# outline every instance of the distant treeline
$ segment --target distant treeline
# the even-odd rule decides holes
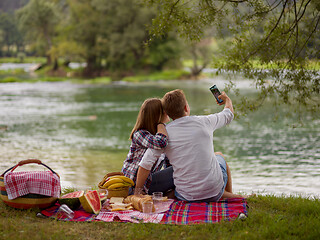
[[[83,75],[96,75],[113,73],[122,75],[129,74],[133,71],[146,70],[161,70],[166,67],[178,67],[181,56],[181,44],[174,33],[168,33],[165,37],[156,39],[146,47],[147,42],[150,37],[146,26],[151,24],[155,10],[140,5],[135,0],[117,0],[63,1],[47,0],[13,1],[0,2],[4,11],[0,12],[0,56],[16,56],[31,55],[46,56],[48,66],[52,66],[52,70],[58,70],[62,64],[67,66],[70,61],[87,62]]]
[[[234,59],[242,59],[240,63],[244,62],[242,54],[260,58],[265,62],[270,52],[283,41],[280,33],[272,38],[265,38],[274,41],[269,44],[262,43],[257,49],[252,49],[263,35],[268,28],[260,26],[241,30],[245,26],[244,19],[261,18],[263,24],[267,24],[269,20],[264,18],[264,10],[259,8],[260,15],[252,15],[250,6],[237,7],[238,3],[226,9],[225,14],[221,13],[215,17],[217,11],[210,5],[211,1],[205,1],[208,6],[190,16],[189,13],[200,8],[194,6],[188,7],[181,3],[174,5],[169,1],[156,1],[161,5],[143,4],[151,1],[135,0],[0,0],[0,57],[10,57],[41,56],[47,59],[46,65],[53,71],[61,70],[73,61],[87,63],[83,73],[88,76],[97,75],[112,75],[121,77],[140,71],[160,71],[166,68],[179,68],[183,59],[190,59],[192,75],[197,76],[214,59],[219,61],[220,55],[225,57],[227,50],[231,50],[228,62]],[[319,58],[319,38],[307,38],[302,49],[297,52],[305,58]],[[281,48],[272,54],[281,60],[288,58],[285,49]],[[305,30],[295,25],[288,30],[297,30],[295,43],[298,44],[298,38]],[[188,41],[182,40],[185,34],[201,41]],[[230,45],[237,45],[239,51],[234,51]],[[212,25],[210,21],[215,22],[217,26]],[[313,50],[315,51],[306,51],[307,48]],[[239,68],[237,62],[234,67]],[[237,15],[228,14],[233,12]]]

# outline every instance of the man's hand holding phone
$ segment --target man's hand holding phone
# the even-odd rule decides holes
[[[230,98],[228,97],[224,91],[221,94],[220,92],[216,85],[212,85],[214,86],[210,87],[210,90],[214,96],[218,105],[224,105],[225,103],[225,108],[229,108],[232,112],[232,113],[234,112],[232,102]]]
[[[227,99],[230,99],[226,94],[224,91],[221,93],[222,94],[218,96],[218,99],[223,100],[219,102],[220,101],[216,100],[217,104],[220,105],[224,105],[226,103]]]

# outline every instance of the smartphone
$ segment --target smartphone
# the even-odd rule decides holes
[[[214,86],[210,87],[210,90],[218,102],[218,103],[222,103],[224,101],[220,99],[217,97],[222,94],[221,93],[217,87],[216,85],[212,85]]]

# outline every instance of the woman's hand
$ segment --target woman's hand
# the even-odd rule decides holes
[[[169,116],[164,112],[161,119],[161,123],[168,123],[170,120]]]

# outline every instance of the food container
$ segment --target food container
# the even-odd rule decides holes
[[[106,182],[109,177],[119,175],[125,175],[121,172],[109,172],[111,173],[107,173],[99,183],[98,185],[99,191],[100,192],[105,193],[107,194],[107,198],[116,197],[127,197],[129,193],[129,188],[131,187],[123,187],[115,189],[111,189],[107,190],[107,189],[103,187],[104,183]]]
[[[4,203],[12,207],[22,209],[26,209],[38,207],[41,208],[46,208],[52,205],[57,199],[57,197],[53,197],[37,194],[32,194],[30,193],[20,197],[13,199],[9,199],[8,196],[5,186],[4,181],[4,176],[7,172],[11,171],[12,172],[18,167],[27,164],[35,163],[41,165],[42,165],[49,169],[52,173],[57,175],[58,177],[60,176],[49,167],[41,162],[40,160],[34,159],[30,159],[28,160],[24,160],[19,162],[19,163],[5,171],[1,176],[0,174],[0,196]]]
[[[122,187],[124,188],[117,189],[107,190],[107,198],[116,197],[124,197],[124,198],[128,196],[129,194],[129,187]]]

